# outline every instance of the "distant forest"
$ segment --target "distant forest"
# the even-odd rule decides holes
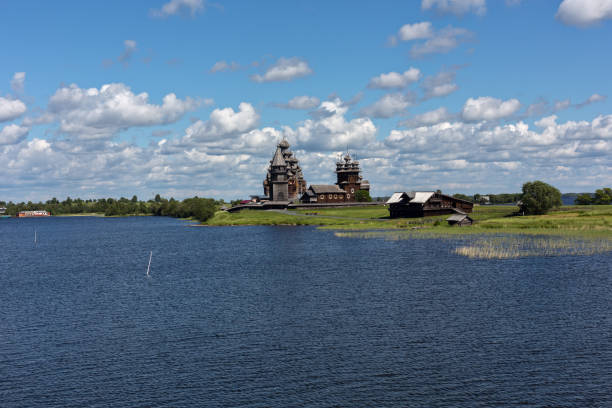
[[[214,215],[214,212],[225,202],[207,198],[194,197],[179,201],[173,198],[167,199],[162,197],[158,194],[155,198],[147,201],[140,201],[135,195],[130,199],[122,197],[118,199],[110,198],[90,199],[84,200],[79,198],[73,199],[68,197],[63,201],[53,198],[43,203],[24,202],[18,203],[0,201],[0,207],[7,207],[6,214],[14,216],[20,211],[29,210],[48,210],[52,215],[98,213],[102,213],[107,216],[143,215],[164,216],[183,218],[192,217],[200,221],[205,221]]]
[[[504,193],[500,194],[489,194],[483,195],[479,194],[475,194],[471,196],[463,194],[454,194],[453,197],[465,200],[470,201],[477,204],[509,204],[518,202],[521,199],[522,193]]]

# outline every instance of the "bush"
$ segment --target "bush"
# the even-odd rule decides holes
[[[593,200],[590,194],[586,193],[585,193],[577,196],[574,203],[577,205],[589,205],[593,203]]]
[[[522,188],[521,202],[519,206],[521,210],[524,214],[532,214],[536,215],[540,214],[544,214],[554,207],[558,207],[562,205],[561,194],[559,190],[552,186],[541,181],[525,182]]]
[[[356,201],[361,202],[371,202],[372,200],[371,195],[370,197],[369,191],[365,190],[359,190],[355,193],[355,197]]]

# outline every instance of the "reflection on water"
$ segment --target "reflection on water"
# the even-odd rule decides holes
[[[345,239],[308,227],[261,227],[195,228],[173,219],[143,217],[112,219],[81,217],[32,220],[3,220],[0,225],[0,397],[3,407],[135,406],[170,407],[260,407],[403,406],[448,407],[532,406],[599,407],[612,405],[612,332],[610,252],[588,256],[536,257],[503,260],[472,259],[452,253],[455,246],[446,239],[409,240]],[[145,277],[151,250],[150,279]]]

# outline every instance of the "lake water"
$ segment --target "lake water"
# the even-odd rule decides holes
[[[612,407],[612,256],[530,258],[500,261],[468,259],[452,253],[446,240],[393,241],[337,238],[330,232],[307,227],[245,227],[195,228],[180,220],[153,217],[113,218],[78,217],[0,220],[0,407],[574,407]],[[153,254],[150,279],[145,276],[150,250]]]

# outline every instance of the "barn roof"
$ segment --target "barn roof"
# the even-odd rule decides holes
[[[312,185],[308,188],[311,189],[315,194],[340,193],[345,193],[345,191],[341,189],[336,185]]]
[[[446,221],[451,221],[460,222],[467,218],[471,220],[471,218],[465,214],[455,214],[446,219]]]
[[[415,196],[414,197],[410,202],[410,203],[414,203],[423,204],[425,203],[433,196],[434,192],[414,192]]]
[[[398,203],[402,201],[402,196],[405,194],[401,192],[397,192],[393,194],[392,195],[386,202],[386,204],[393,204]]]

